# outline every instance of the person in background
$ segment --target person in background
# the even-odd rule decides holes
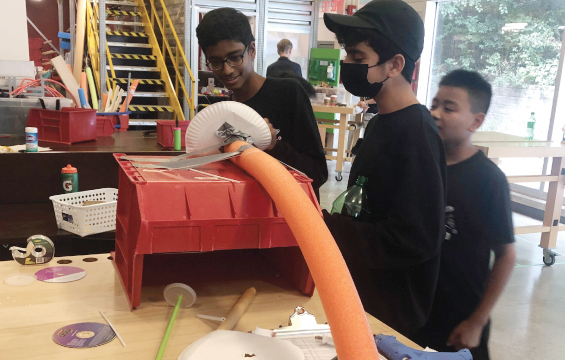
[[[276,74],[282,72],[291,72],[296,74],[297,76],[302,77],[302,73],[301,68],[299,64],[290,60],[290,56],[292,52],[293,46],[291,41],[287,39],[282,39],[277,45],[277,52],[280,57],[277,61],[267,67],[266,76],[269,77],[277,77]]]
[[[341,66],[341,78],[346,90],[356,96],[374,99],[379,109],[379,114],[371,119],[366,129],[364,138],[351,169],[348,187],[353,186],[360,175],[369,179],[364,188],[367,192],[369,213],[366,219],[356,219],[337,213],[331,215],[324,211],[324,219],[335,239],[349,268],[364,307],[367,312],[408,337],[425,324],[431,309],[439,270],[441,245],[445,232],[445,187],[446,167],[444,147],[436,125],[428,109],[419,103],[410,86],[415,64],[422,52],[424,39],[424,25],[418,13],[408,4],[399,0],[375,0],[368,3],[353,15],[324,14],[324,20],[328,29],[336,34],[339,43],[343,45],[347,54]]]
[[[490,330],[490,313],[508,281],[515,263],[515,254],[512,216],[508,183],[503,172],[472,144],[472,135],[483,123],[490,104],[492,94],[491,85],[477,73],[463,70],[457,70],[448,74],[441,80],[439,90],[432,103],[431,111],[445,145],[447,157],[447,179],[446,236],[441,251],[440,271],[436,293],[430,316],[425,326],[411,338],[422,346],[429,346],[438,351],[453,351],[465,348],[470,348],[474,360],[489,360],[488,342]],[[489,267],[492,250],[494,254],[494,263],[491,271]]]
[[[369,112],[370,113],[377,114],[378,112],[378,108],[374,99],[370,98],[369,99],[361,100],[358,102],[356,106],[361,107],[363,111],[363,113]]]
[[[220,8],[208,12],[197,27],[196,32],[199,44],[205,54],[208,68],[215,74],[225,87],[233,92],[232,100],[248,105],[260,114],[268,123],[271,131],[272,141],[266,152],[275,158],[303,172],[313,180],[312,186],[319,199],[319,188],[326,182],[328,175],[326,161],[316,121],[309,98],[302,86],[294,79],[265,78],[255,72],[252,65],[256,55],[255,42],[247,16],[233,8]]]

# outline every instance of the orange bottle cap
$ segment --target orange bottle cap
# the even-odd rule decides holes
[[[69,174],[73,173],[77,173],[77,169],[73,167],[69,164],[66,167],[62,168],[62,173]]]

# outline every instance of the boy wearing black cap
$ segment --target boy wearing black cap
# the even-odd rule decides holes
[[[303,172],[313,180],[312,186],[319,199],[319,187],[326,182],[328,175],[327,165],[316,121],[309,98],[305,90],[297,80],[293,79],[264,78],[253,70],[253,64],[256,54],[255,42],[247,16],[232,8],[220,8],[208,12],[200,22],[196,30],[198,41],[206,57],[207,66],[229,90],[233,91],[232,100],[248,105],[269,122],[273,142],[265,151],[275,158]]]
[[[368,124],[363,141],[351,170],[349,186],[353,185],[359,176],[367,177],[368,209],[370,213],[367,219],[356,221],[344,215],[324,213],[324,217],[347,263],[366,311],[408,337],[425,324],[430,311],[438,277],[441,244],[445,234],[445,185],[446,171],[444,147],[430,112],[418,102],[411,89],[410,82],[414,68],[423,48],[424,26],[417,12],[407,4],[399,0],[373,0],[351,16],[324,14],[324,21],[329,30],[334,32],[348,54],[341,67],[341,79],[346,89],[354,95],[374,99],[380,111]]]

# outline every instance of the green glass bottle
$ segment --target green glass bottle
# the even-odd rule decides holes
[[[351,187],[337,197],[333,204],[331,214],[337,213],[349,216],[356,219],[365,220],[369,216],[368,204],[367,191],[364,187],[368,179],[363,176],[359,176],[355,185]]]
[[[529,119],[527,123],[527,134],[526,139],[529,140],[533,140],[534,136],[535,124],[536,120],[534,111],[533,113],[532,111]]]

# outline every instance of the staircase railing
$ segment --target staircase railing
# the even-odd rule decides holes
[[[151,11],[150,17],[143,0],[136,0],[139,8],[143,9],[142,13],[144,25],[151,30],[150,39],[155,49],[161,49],[155,35],[155,23],[157,23],[158,28],[162,36],[162,46],[161,51],[155,51],[154,53],[158,58],[164,68],[168,76],[168,71],[166,67],[167,55],[173,66],[175,73],[175,84],[173,86],[170,76],[167,77],[169,81],[168,86],[171,89],[172,95],[177,96],[179,88],[179,83],[183,94],[189,106],[191,119],[194,115],[194,100],[190,96],[184,84],[184,78],[180,70],[186,69],[191,81],[191,93],[196,96],[195,85],[195,80],[187,60],[181,43],[178,37],[165,4],[163,0],[158,0],[162,8],[163,16],[162,22],[159,18],[155,4],[156,0],[148,0]],[[174,55],[166,35],[169,29],[174,37],[175,50]],[[184,120],[184,115],[181,108],[179,111],[182,118],[178,120]]]
[[[87,44],[91,62],[91,66],[95,76],[94,77],[99,91],[101,89],[100,78],[99,49],[99,43],[100,45],[98,30],[97,28],[99,16],[99,9],[96,1],[91,4],[91,1],[86,1],[87,5]],[[116,78],[111,55],[107,43],[106,46],[106,53],[112,77]],[[110,79],[106,76],[106,84],[108,89],[113,88],[113,84],[111,84]],[[99,96],[100,100],[101,96]]]

